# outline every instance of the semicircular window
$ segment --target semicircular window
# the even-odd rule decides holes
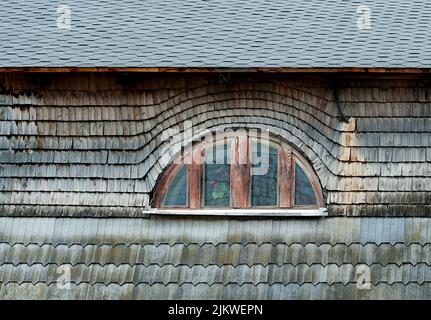
[[[316,208],[323,207],[323,197],[317,177],[308,163],[295,149],[285,142],[270,136],[265,139],[242,131],[240,135],[237,131],[226,135],[221,138],[212,138],[196,144],[185,154],[166,170],[160,179],[155,189],[152,206],[156,208],[176,208],[203,209],[234,208],[241,209],[264,208]]]

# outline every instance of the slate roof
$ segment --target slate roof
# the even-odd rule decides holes
[[[199,217],[153,217],[149,219],[45,218],[0,218],[0,298],[62,299],[66,298],[91,299],[161,299],[165,298],[192,299],[287,299],[336,299],[414,299],[431,298],[431,241],[431,218],[387,218],[255,219],[234,219]],[[58,289],[57,284],[59,266],[71,266],[71,289]],[[370,269],[371,289],[360,289],[356,287],[358,267]]]
[[[161,0],[89,1],[79,0],[59,3],[46,0],[25,1],[21,0],[3,0],[0,10],[0,43],[0,67],[235,67],[272,67],[317,68],[336,67],[431,68],[431,2],[424,0],[375,1],[311,0],[284,1],[246,0],[235,1],[223,0]],[[57,9],[60,4],[68,4],[72,12],[70,30],[57,28]],[[362,4],[368,4],[371,10],[371,30],[357,29],[358,8]]]

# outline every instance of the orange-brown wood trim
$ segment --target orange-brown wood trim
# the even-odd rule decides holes
[[[232,208],[248,208],[250,179],[250,167],[248,135],[239,135],[234,138],[231,145],[231,165],[230,176],[231,186]]]
[[[292,203],[291,200],[291,152],[289,147],[283,144],[279,149],[278,156],[278,176],[279,198],[279,206],[282,208],[290,208]]]
[[[189,208],[196,209],[201,207],[201,201],[203,178],[204,149],[203,147],[198,147],[196,150],[192,150],[192,157],[191,162],[188,166],[188,188],[189,204]]]
[[[261,73],[363,73],[371,73],[386,74],[390,73],[407,74],[424,74],[431,73],[431,68],[357,68],[353,67],[337,68],[301,68],[279,67],[274,68],[268,67],[261,67],[239,68],[234,67],[230,68],[202,67],[203,68],[193,67],[112,67],[0,67],[0,72],[35,72],[46,73],[50,72],[55,73],[67,73],[90,72],[122,72],[145,73],[216,73],[221,72],[244,73],[252,72]]]

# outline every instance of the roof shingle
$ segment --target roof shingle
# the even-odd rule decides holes
[[[171,0],[127,0],[123,1],[105,0],[94,2],[78,0],[69,3],[71,14],[71,29],[58,29],[57,23],[59,3],[46,0],[24,1],[2,1],[0,22],[1,34],[0,67],[218,67],[222,68],[265,67],[318,68],[343,67],[372,68],[431,68],[431,44],[429,32],[431,28],[431,3],[424,0],[408,0],[368,2],[371,12],[371,30],[357,28],[358,8],[364,1],[320,0],[271,1],[259,0],[236,1],[220,0],[191,0],[187,1]]]

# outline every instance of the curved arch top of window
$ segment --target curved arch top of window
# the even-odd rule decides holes
[[[153,194],[152,207],[153,212],[166,213],[186,213],[207,214],[225,214],[256,215],[265,214],[276,215],[282,213],[296,215],[326,215],[326,211],[323,207],[323,196],[318,179],[312,168],[301,154],[287,143],[274,137],[264,140],[260,139],[256,136],[231,133],[218,140],[214,139],[206,140],[193,146],[170,166],[166,170],[158,182]]]

